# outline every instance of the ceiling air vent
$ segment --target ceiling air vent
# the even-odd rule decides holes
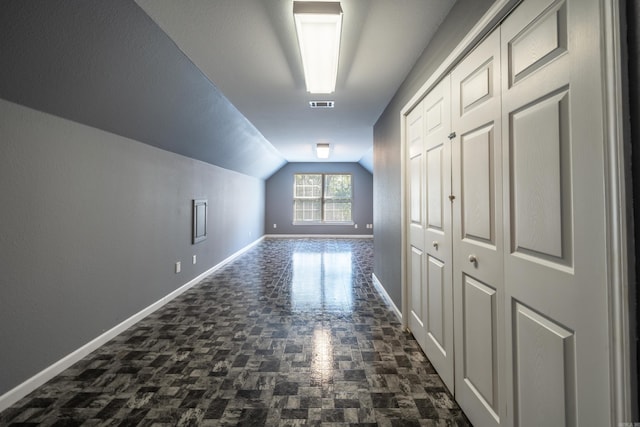
[[[317,108],[334,108],[334,101],[309,101],[309,106],[314,109]]]

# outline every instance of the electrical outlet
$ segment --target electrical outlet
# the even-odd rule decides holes
[[[273,224],[273,228],[276,229],[277,228],[277,224]]]
[[[354,224],[355,229],[359,228],[358,227],[358,224]]]
[[[175,272],[176,274],[181,272],[181,262],[179,261],[175,263]]]
[[[194,264],[195,265],[197,261],[197,257],[198,256],[194,255],[192,257],[192,264]]]

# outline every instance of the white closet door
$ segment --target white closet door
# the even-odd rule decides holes
[[[425,294],[426,314],[424,323],[426,339],[423,349],[436,370],[451,392],[454,392],[454,365],[453,350],[454,346],[453,311],[451,220],[451,203],[449,199],[451,192],[451,144],[448,138],[451,118],[450,107],[450,78],[448,74],[424,99],[425,171],[426,222],[425,227],[425,242],[424,247],[426,255],[424,269],[425,273],[423,287]]]
[[[473,424],[480,426],[497,426],[505,424],[506,417],[504,376],[505,370],[503,252],[502,199],[502,172],[500,88],[500,31],[494,31],[452,71],[452,129],[455,133],[452,150],[453,192],[456,198],[453,204],[453,273],[456,350],[455,348],[456,399]]]
[[[609,335],[605,229],[604,160],[599,2],[595,0],[525,0],[502,25],[502,74],[504,157],[505,264],[507,372],[515,426],[611,426]]]
[[[423,104],[419,103],[406,118],[407,140],[409,159],[408,188],[409,206],[409,244],[408,269],[408,302],[409,314],[408,325],[414,336],[423,349],[426,345],[426,338],[425,319],[426,311],[424,302],[427,293],[423,290],[425,257],[424,249],[425,209],[424,188],[425,178],[424,155],[424,130]]]

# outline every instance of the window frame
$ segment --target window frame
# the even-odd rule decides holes
[[[354,195],[354,182],[352,173],[326,172],[301,172],[293,174],[293,198],[292,209],[293,225],[351,225],[355,224],[353,217]],[[319,175],[321,179],[320,197],[304,197],[296,196],[297,182],[297,177],[303,175]],[[326,197],[327,176],[349,176],[350,184],[350,197],[346,198]],[[326,215],[325,206],[326,202],[349,202],[351,205],[351,219],[344,221],[335,221],[326,219]],[[296,202],[299,200],[314,201],[319,201],[320,205],[320,220],[296,220]]]

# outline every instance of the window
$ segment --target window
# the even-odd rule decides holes
[[[294,174],[294,224],[309,223],[352,223],[352,183],[351,174]]]

